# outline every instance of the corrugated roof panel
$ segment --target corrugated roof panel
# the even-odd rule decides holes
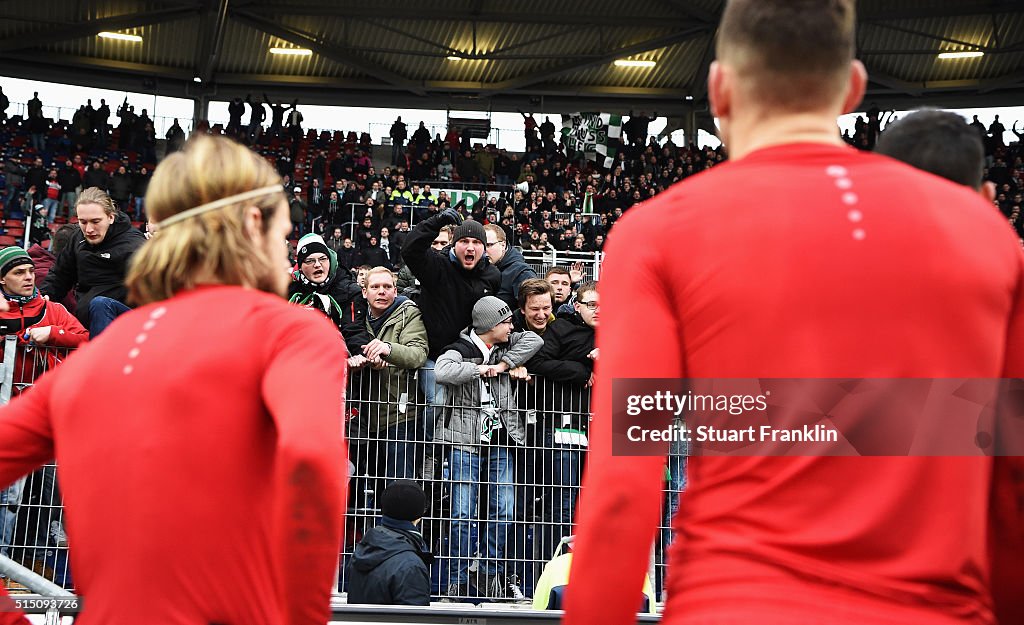
[[[115,32],[142,36],[143,42],[132,42],[108,39],[95,36],[84,37],[43,46],[40,49],[56,53],[126,62],[164,66],[178,69],[189,68],[193,66],[198,45],[198,33],[199,17],[177,20],[157,25],[120,29]]]

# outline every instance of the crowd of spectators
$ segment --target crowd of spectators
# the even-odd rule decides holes
[[[566,149],[549,118],[540,123],[523,112],[527,151],[519,155],[474,140],[472,132],[456,127],[432,138],[422,121],[410,136],[400,117],[392,124],[390,160],[381,166],[368,134],[303,131],[297,106],[249,98],[232,101],[226,128],[199,122],[194,133],[227,135],[266,156],[281,176],[293,226],[295,279],[288,295],[294,304],[318,309],[332,320],[345,340],[357,394],[348,398],[357,411],[349,435],[363,443],[377,436],[388,443],[385,462],[369,457],[366,444],[353,453],[356,471],[388,478],[442,481],[442,463],[461,483],[490,482],[489,503],[471,488],[453,489],[448,553],[456,560],[441,588],[454,600],[482,594],[497,599],[520,598],[522,587],[516,573],[502,562],[523,555],[510,526],[530,513],[547,528],[535,536],[541,560],[569,530],[585,449],[599,310],[596,284],[586,284],[580,269],[555,268],[540,277],[521,252],[573,252],[594,257],[616,221],[633,206],[725,160],[724,150],[680,145],[647,134],[652,118],[642,112],[626,122],[625,135],[608,167]],[[40,119],[41,106],[35,97],[25,118],[4,119],[4,218],[28,215],[42,219],[42,234],[71,218],[80,194],[115,202],[94,201],[98,236],[82,220],[76,248],[123,245],[122,264],[143,241],[130,232],[129,216],[141,227],[146,218],[144,196],[157,157],[151,121],[125,103],[117,110],[122,124],[111,130],[106,102],[81,107],[70,124]],[[996,202],[1018,232],[1024,161],[1019,142],[1005,146],[999,119],[987,130],[974,120],[986,143],[986,178],[997,185]],[[881,131],[896,115],[872,109],[844,139],[860,149],[873,149]],[[536,423],[525,423],[527,401],[516,396],[529,375],[543,375],[558,391],[536,400],[530,409],[541,413]],[[471,577],[470,520],[476,515],[489,521],[479,576]],[[84,277],[64,265],[40,291],[60,298]],[[168,152],[182,147],[185,135],[176,121],[166,138]],[[523,466],[538,462],[551,466],[547,474],[522,477]],[[525,482],[551,491],[534,498],[512,488]],[[78,296],[100,295],[104,306],[123,297],[78,289]],[[543,457],[510,451],[525,446],[544,450]],[[375,414],[380,423],[358,425],[360,408],[365,421]],[[434,431],[444,405],[447,419]],[[85,327],[94,320],[78,311]]]

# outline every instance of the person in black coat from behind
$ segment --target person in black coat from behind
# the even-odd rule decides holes
[[[400,480],[392,483],[385,489],[381,498],[382,522],[366,533],[355,548],[349,571],[348,603],[392,605],[430,605],[430,567],[434,559],[418,529],[426,504],[424,491],[413,481]]]

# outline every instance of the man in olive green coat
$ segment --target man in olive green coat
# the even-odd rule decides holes
[[[364,368],[360,376],[358,404],[361,435],[365,435],[367,467],[373,475],[382,475],[389,484],[393,480],[414,478],[416,403],[416,372],[426,361],[428,350],[427,334],[418,306],[411,300],[397,294],[395,274],[387,268],[375,267],[366,274],[363,295],[369,305],[365,324],[372,340],[363,347],[363,355],[356,357],[354,366]]]

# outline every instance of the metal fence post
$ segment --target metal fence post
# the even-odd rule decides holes
[[[17,337],[14,335],[9,335],[4,338],[3,361],[0,365],[0,405],[7,404],[11,398],[13,387],[13,380],[15,368],[15,358],[17,343]]]

